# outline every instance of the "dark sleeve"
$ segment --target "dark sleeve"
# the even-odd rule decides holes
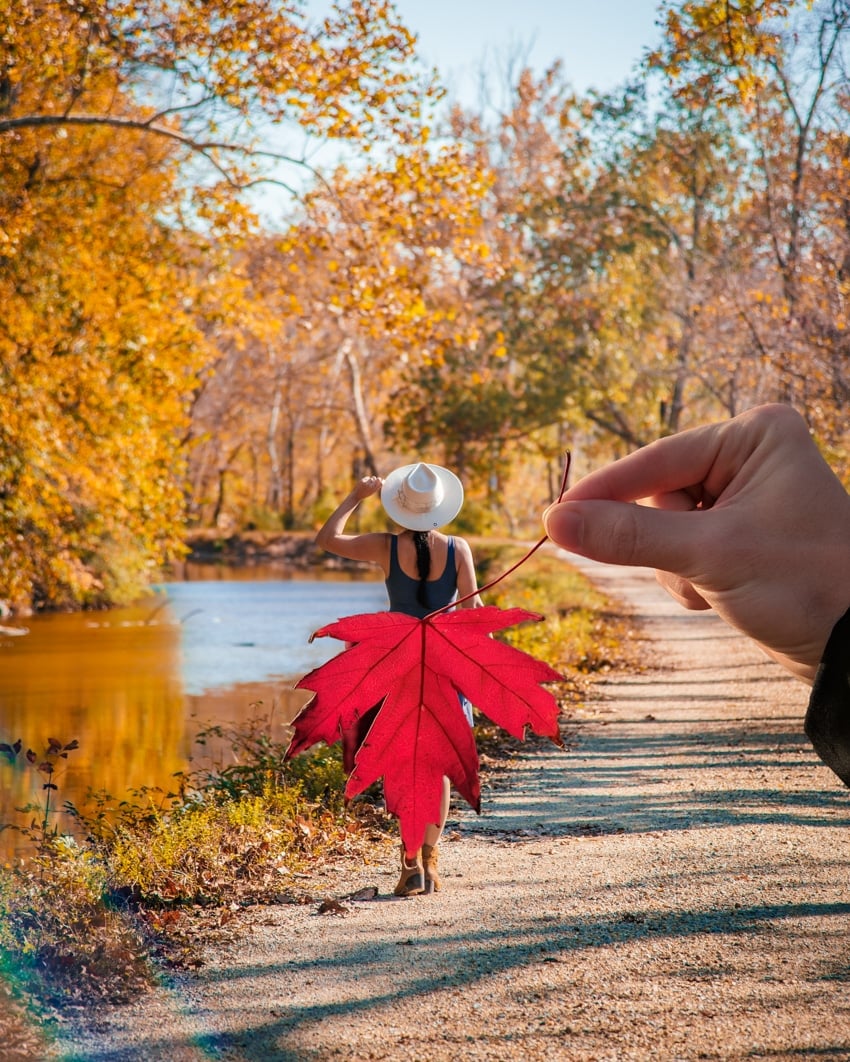
[[[806,714],[804,728],[815,750],[825,764],[831,768],[846,785],[850,786],[850,608],[832,630],[816,675]]]

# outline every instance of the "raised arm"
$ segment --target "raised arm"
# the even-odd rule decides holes
[[[374,563],[380,566],[387,572],[389,564],[389,548],[390,534],[384,533],[347,534],[343,530],[347,522],[362,500],[380,492],[383,480],[379,477],[374,476],[361,479],[326,521],[315,537],[316,545],[328,552],[341,557]]]

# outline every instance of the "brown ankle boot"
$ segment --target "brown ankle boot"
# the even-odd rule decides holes
[[[421,894],[425,891],[425,879],[423,866],[421,858],[422,854],[422,848],[418,851],[412,863],[407,862],[404,846],[402,843],[401,848],[401,874],[398,882],[394,890],[394,895],[403,897]]]
[[[439,858],[438,847],[424,844],[421,850],[424,874],[424,880],[425,890],[428,894],[432,891],[440,891],[441,885],[440,879],[438,873],[438,864]]]

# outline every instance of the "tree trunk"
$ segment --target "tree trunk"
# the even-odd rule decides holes
[[[270,510],[279,513],[281,509],[283,492],[281,464],[277,446],[277,435],[279,423],[282,397],[281,392],[280,379],[275,377],[275,389],[266,434],[266,446],[270,464],[270,476],[267,494],[267,505]]]
[[[372,442],[370,425],[363,393],[360,368],[351,339],[346,339],[343,344],[342,352],[348,371],[351,390],[352,410],[354,416],[359,441],[363,450],[363,459],[366,468],[371,475],[379,475]]]

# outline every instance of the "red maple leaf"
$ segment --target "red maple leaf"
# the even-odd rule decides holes
[[[409,856],[421,846],[426,825],[439,822],[443,775],[477,812],[480,808],[479,762],[473,735],[457,697],[462,692],[478,709],[511,734],[522,739],[527,727],[560,745],[557,701],[540,685],[562,678],[547,664],[490,636],[493,632],[543,617],[523,610],[486,607],[436,612],[422,619],[391,611],[343,618],[318,630],[314,636],[331,636],[354,644],[296,683],[316,694],[294,720],[294,733],[287,758],[321,741],[331,744],[373,707],[381,705],[359,750],[346,787],[346,797],[353,797],[383,776],[386,808],[399,819],[402,839]]]

